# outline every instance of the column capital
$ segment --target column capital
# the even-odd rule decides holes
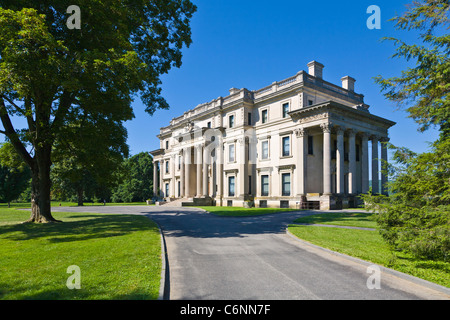
[[[378,135],[374,134],[370,136],[370,139],[373,141],[380,141],[380,138],[382,138]]]
[[[344,128],[340,126],[335,126],[334,129],[336,133],[336,134],[341,135],[343,135],[345,131],[345,128]]]
[[[303,128],[299,128],[295,130],[294,131],[295,135],[299,138],[307,136],[309,132],[308,133],[308,129],[301,127]]]
[[[350,128],[346,130],[347,133],[349,137],[355,137],[357,132],[356,131],[355,129]]]
[[[388,137],[382,137],[378,140],[382,143],[386,143],[390,142],[390,138]]]
[[[332,127],[333,129],[333,124],[330,122],[326,123],[324,123],[320,124],[320,126],[324,133],[331,133]]]

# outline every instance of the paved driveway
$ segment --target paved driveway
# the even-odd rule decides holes
[[[168,294],[172,300],[272,300],[323,299],[327,300],[350,299],[450,299],[450,289],[445,294],[423,283],[395,273],[382,271],[381,278],[381,289],[368,289],[367,284],[368,279],[372,274],[367,272],[369,264],[346,258],[301,242],[285,233],[286,226],[296,218],[312,212],[286,213],[256,217],[236,218],[226,218],[214,216],[194,208],[142,207],[129,206],[127,207],[108,207],[56,208],[55,211],[134,214],[146,215],[158,223],[163,230],[167,247],[169,276]]]

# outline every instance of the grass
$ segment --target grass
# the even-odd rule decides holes
[[[54,207],[62,206],[65,207],[76,207],[79,205],[75,202],[59,201],[52,201],[51,203],[53,208]],[[134,202],[132,203],[106,203],[106,206],[120,206],[141,205],[147,205],[146,202]],[[11,203],[11,208],[30,208],[32,204],[28,203]],[[84,206],[88,207],[91,206],[104,206],[104,204],[102,203],[98,203],[86,202],[85,201]],[[0,203],[0,208],[6,208],[9,206],[5,203]]]
[[[443,286],[450,287],[450,263],[446,262],[429,260],[420,260],[415,258],[409,254],[404,252],[393,251],[382,238],[378,231],[333,228],[312,226],[297,225],[291,224],[288,228],[290,232],[299,238],[319,246],[338,252],[361,259],[427,280],[439,284]],[[372,218],[371,213],[341,212],[337,213],[335,212],[305,217],[295,220],[294,223],[323,224],[371,228],[376,228],[376,223]]]
[[[269,208],[252,208],[230,207],[224,207],[206,206],[198,207],[205,210],[212,214],[219,216],[226,217],[240,217],[255,216],[269,214],[284,212],[295,211],[300,211],[297,209],[291,209]]]
[[[13,209],[0,208],[0,299],[13,300],[19,299],[74,300],[158,299],[161,269],[161,246],[159,230],[156,224],[146,217],[126,215],[106,215],[79,213],[53,213],[54,217],[65,222],[61,223],[40,225],[34,224],[20,224],[29,217],[29,212]],[[67,268],[73,265],[79,266],[81,273],[81,290],[69,290],[66,285],[68,277]]]

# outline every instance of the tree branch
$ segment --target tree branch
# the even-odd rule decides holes
[[[0,118],[5,130],[3,132],[10,140],[14,147],[17,152],[28,165],[32,168],[34,164],[34,159],[30,155],[23,144],[16,132],[14,128],[10,118],[7,112],[5,104],[3,99],[0,99]]]

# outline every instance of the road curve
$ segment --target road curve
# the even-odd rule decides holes
[[[286,226],[298,217],[312,212],[285,213],[254,217],[236,218],[215,216],[195,208],[180,208],[140,206],[112,207],[57,207],[53,211],[134,214],[145,215],[157,222],[163,231],[167,248],[169,277],[167,298],[174,300],[404,300],[427,299],[450,299],[450,291],[423,281],[381,268],[380,289],[368,289],[367,282],[372,273],[368,273],[369,264],[307,244],[286,233]]]

